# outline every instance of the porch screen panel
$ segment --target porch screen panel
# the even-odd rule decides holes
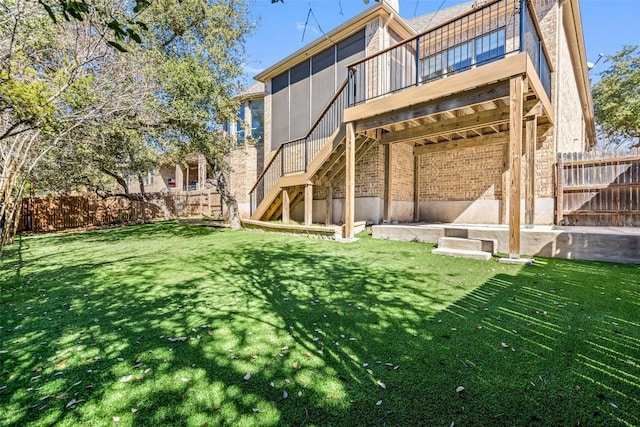
[[[311,118],[313,124],[319,115],[324,109],[335,93],[336,82],[335,69],[335,45],[316,55],[312,59],[312,68],[311,109]],[[337,82],[339,85],[341,82]]]
[[[272,79],[272,97],[271,120],[272,127],[271,144],[271,150],[277,149],[282,142],[286,142],[290,139],[289,134],[289,71],[285,72],[277,76]]]
[[[310,80],[310,61],[308,60],[290,69],[290,140],[304,136],[308,132],[310,125],[310,91],[311,87]]]
[[[365,32],[364,29],[338,43],[337,48],[337,57],[336,72],[337,76],[336,81],[336,90],[338,85],[341,84],[347,77],[347,66],[356,61],[365,57]]]

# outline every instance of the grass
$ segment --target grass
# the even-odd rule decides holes
[[[363,233],[358,243],[347,244],[246,231],[233,231],[167,223],[157,223],[102,231],[22,238],[0,262],[0,426],[153,425],[324,426],[335,425],[442,426],[485,425],[640,425],[640,266],[539,259],[531,268],[431,255],[431,245],[374,240]]]

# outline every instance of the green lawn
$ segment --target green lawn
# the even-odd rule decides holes
[[[539,259],[530,268],[431,255],[431,245],[374,240],[363,233],[357,243],[347,244],[246,231],[233,231],[163,223],[92,232],[23,238],[8,250],[0,264],[0,425],[90,425],[130,425],[347,426],[640,425],[640,266]]]

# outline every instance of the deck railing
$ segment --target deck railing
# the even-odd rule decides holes
[[[329,140],[330,136],[338,129],[343,120],[343,114],[348,102],[347,80],[345,80],[327,106],[310,128],[307,134],[303,137],[281,144],[257,180],[250,192],[250,199],[251,215],[255,211],[266,195],[273,187],[280,177],[306,172],[310,163]]]
[[[455,19],[406,41],[365,58],[349,66],[349,106],[355,105],[400,91],[499,60],[510,54],[528,51],[548,96],[550,96],[551,76],[548,54],[542,40],[540,27],[531,0],[493,0],[461,17]]]

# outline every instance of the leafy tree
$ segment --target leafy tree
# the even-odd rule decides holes
[[[51,149],[57,145],[84,123],[128,108],[125,94],[116,88],[111,81],[100,78],[99,70],[112,58],[112,49],[83,22],[62,26],[54,25],[34,2],[21,0],[10,0],[0,4],[0,251],[5,243],[11,240],[17,224],[17,214],[24,188],[29,176]]]
[[[120,193],[132,198],[126,184],[127,174],[134,173],[140,178],[159,163],[160,158],[172,155],[177,159],[194,152],[203,153],[217,177],[220,192],[229,210],[233,226],[239,226],[237,203],[226,186],[225,174],[229,170],[224,161],[232,146],[220,131],[220,124],[234,115],[237,107],[232,97],[238,90],[242,67],[244,39],[251,27],[245,0],[153,0],[142,10],[135,10],[140,1],[99,0],[100,8],[80,8],[79,17],[55,23],[41,6],[29,0],[9,0],[0,6],[0,247],[11,238],[17,219],[16,213],[27,181],[36,178],[40,189],[54,190],[81,186],[98,190],[106,195]],[[104,36],[111,27],[103,18],[105,9],[117,22],[148,22],[140,27],[140,38],[121,39],[127,49],[120,49]],[[51,171],[59,172],[58,179],[51,179]]]
[[[601,73],[601,80],[594,85],[593,92],[595,116],[601,135],[605,140],[605,146],[611,147],[640,146],[640,46],[626,46],[621,50],[613,55],[607,56],[607,60],[610,64],[609,68]]]
[[[104,28],[110,30],[114,36],[107,42],[113,47],[122,52],[126,51],[124,44],[130,41],[141,43],[140,30],[147,30],[147,24],[136,17],[150,5],[151,0],[134,0],[131,8],[132,16],[126,16],[121,19],[114,17],[108,3],[98,1],[76,0],[36,0],[46,11],[53,23],[58,23],[61,17],[68,22],[75,20],[80,21],[88,20],[93,28]],[[103,32],[103,36],[107,35]]]

